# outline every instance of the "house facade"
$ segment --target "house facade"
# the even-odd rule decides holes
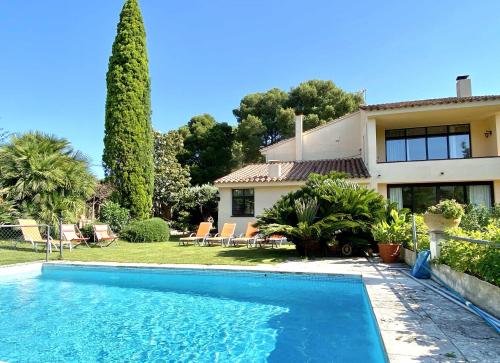
[[[237,223],[239,233],[244,232],[247,222],[253,221],[263,210],[272,206],[281,195],[300,188],[311,173],[325,174],[331,171],[347,172],[352,180],[375,190],[401,207],[419,212],[443,199],[455,199],[463,203],[471,203],[490,206],[494,203],[500,203],[500,95],[482,96],[471,96],[470,79],[466,76],[457,77],[457,97],[368,105],[364,105],[357,111],[305,132],[302,131],[302,116],[297,116],[295,122],[295,137],[274,144],[260,150],[266,159],[266,163],[248,165],[215,181],[220,193],[219,212],[219,224],[227,222]]]

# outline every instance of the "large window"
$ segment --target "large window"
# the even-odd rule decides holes
[[[232,189],[232,216],[254,216],[254,189]]]
[[[424,212],[429,206],[437,204],[440,201],[446,199],[454,199],[461,203],[483,205],[487,207],[491,207],[493,198],[491,183],[452,183],[448,184],[424,184],[402,185],[392,185],[388,186],[388,197],[391,202],[395,202],[400,209],[407,208],[414,212],[419,213]]]
[[[453,125],[386,130],[385,134],[386,140],[386,162],[408,161],[448,159],[467,158],[471,157],[470,142],[470,127],[467,123],[462,125]]]

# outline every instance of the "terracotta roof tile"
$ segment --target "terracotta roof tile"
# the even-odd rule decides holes
[[[433,105],[454,104],[472,102],[483,101],[500,100],[500,95],[486,95],[484,96],[460,97],[454,97],[431,99],[420,100],[399,102],[378,104],[366,105],[360,106],[360,110],[361,109],[369,111],[382,110],[386,110],[404,108],[424,106]]]
[[[271,178],[269,175],[269,165],[272,163],[251,164],[246,166],[223,177],[216,180],[215,184],[224,183],[278,182],[283,181],[305,181],[311,173],[326,174],[332,171],[344,172],[355,178],[366,178],[370,177],[369,173],[361,158],[351,158],[347,159],[333,159],[325,160],[303,161],[276,162],[281,165],[281,176],[277,178]]]

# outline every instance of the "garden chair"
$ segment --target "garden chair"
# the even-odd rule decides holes
[[[18,221],[23,237],[24,241],[22,242],[27,242],[32,244],[33,248],[37,251],[37,245],[44,245],[48,248],[49,252],[52,252],[52,246],[57,250],[58,249],[56,243],[55,245],[52,238],[49,234],[48,239],[41,236],[38,226],[38,224],[35,220],[31,219],[19,219]],[[17,248],[17,240],[15,246]]]
[[[212,223],[210,222],[202,222],[201,224],[200,222],[198,229],[196,233],[191,233],[189,237],[183,237],[179,239],[179,245],[185,245],[189,244],[189,242],[195,243],[199,245],[204,244],[206,240],[210,235],[210,231],[212,228]]]
[[[101,247],[107,247],[116,242],[118,238],[119,237],[115,234],[114,234],[109,225],[105,224],[95,224],[97,225],[93,225],[94,236],[94,240],[97,245]]]
[[[216,234],[214,237],[207,237],[206,241],[208,245],[212,245],[214,243],[220,243],[222,247],[223,246],[229,246],[231,242],[234,237],[234,233],[236,226],[236,224],[232,223],[224,223],[223,227],[221,232]]]
[[[273,234],[267,238],[267,241],[271,246],[273,248],[275,247],[273,246],[280,247],[285,243],[287,242],[287,238],[284,236],[276,234]]]
[[[83,243],[89,247],[88,243],[87,242],[89,238],[85,238],[81,232],[76,225],[72,224],[62,224],[62,235],[65,241],[69,242],[69,247],[70,251],[74,248]]]
[[[254,248],[259,241],[259,233],[258,235],[259,230],[254,224],[253,222],[248,222],[246,232],[238,237],[232,239],[232,243],[236,246],[240,243],[245,243],[248,247],[253,246]]]

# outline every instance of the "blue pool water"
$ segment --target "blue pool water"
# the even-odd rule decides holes
[[[42,274],[0,278],[0,361],[15,362],[308,362],[386,362],[385,355],[362,280],[355,277],[214,271],[107,268],[45,265]]]

